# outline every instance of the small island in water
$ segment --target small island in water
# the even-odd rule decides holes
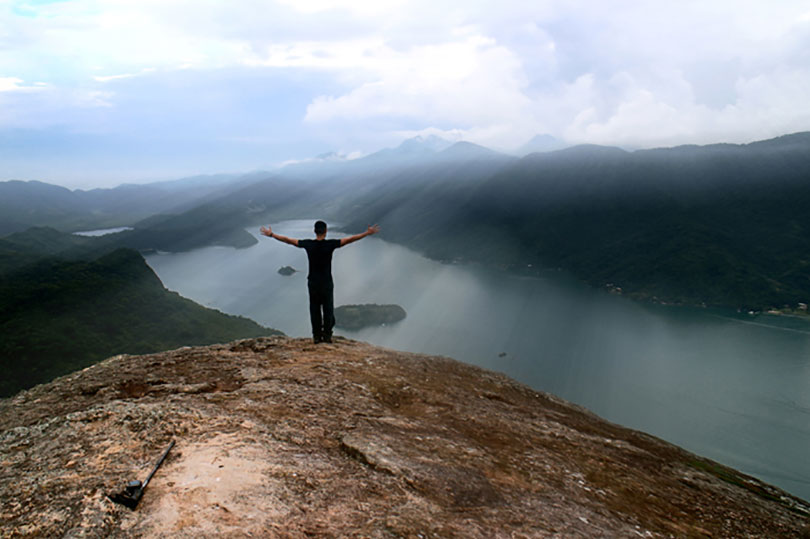
[[[284,276],[288,276],[292,275],[298,271],[294,268],[290,266],[285,266],[280,268],[279,267],[278,273]]]
[[[401,306],[393,304],[364,304],[362,305],[346,305],[340,306],[335,309],[336,326],[343,329],[356,330],[371,326],[379,326],[394,323],[403,320],[406,316],[406,312]]]

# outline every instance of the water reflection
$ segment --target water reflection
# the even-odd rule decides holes
[[[335,305],[354,303],[395,303],[404,307],[409,317],[392,326],[339,334],[393,348],[449,356],[505,373],[537,389],[550,392],[587,407],[607,419],[645,431],[762,478],[803,497],[810,498],[810,459],[805,458],[810,440],[810,327],[804,320],[760,317],[754,320],[733,313],[642,305],[559,280],[512,277],[482,268],[442,265],[374,236],[334,252]],[[148,261],[167,287],[201,303],[234,314],[244,315],[291,335],[304,336],[310,333],[307,306],[305,251],[262,237],[251,230],[261,243],[244,251],[213,247],[185,253],[149,256]],[[312,220],[274,224],[276,232],[293,237],[312,237]],[[303,271],[290,276],[278,275],[278,268],[288,265]]]

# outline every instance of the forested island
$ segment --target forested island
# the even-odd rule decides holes
[[[392,304],[364,304],[360,305],[345,305],[335,308],[336,327],[351,330],[359,330],[366,327],[387,325],[398,322],[406,318],[406,312],[401,306]]]

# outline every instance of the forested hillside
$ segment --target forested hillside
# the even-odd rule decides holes
[[[20,390],[87,366],[115,354],[140,354],[176,348],[181,346],[209,344],[243,338],[280,333],[245,318],[231,316],[206,308],[165,289],[160,281],[136,251],[121,249],[94,260],[66,260],[53,257],[43,258],[31,265],[6,273],[0,281],[0,366],[4,373],[0,386],[0,397],[8,396]]]
[[[349,227],[359,229],[367,222],[380,222],[387,237],[411,245],[437,258],[477,260],[522,271],[532,268],[560,268],[594,285],[618,287],[634,297],[684,303],[750,308],[793,305],[810,299],[810,136],[805,133],[747,145],[723,145],[628,152],[613,148],[582,146],[556,152],[530,155],[481,182],[465,185],[465,177],[458,177],[441,189],[451,196],[440,195],[429,181],[411,190],[400,207],[380,202],[384,197],[367,196],[367,204],[354,207]],[[421,209],[402,218],[403,207]]]

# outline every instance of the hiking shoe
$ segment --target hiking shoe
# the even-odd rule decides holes
[[[322,342],[327,343],[332,343],[332,336],[331,334],[327,334],[322,337]]]
[[[314,345],[319,343],[324,342],[324,338],[322,336],[318,335],[314,335],[313,338]]]

